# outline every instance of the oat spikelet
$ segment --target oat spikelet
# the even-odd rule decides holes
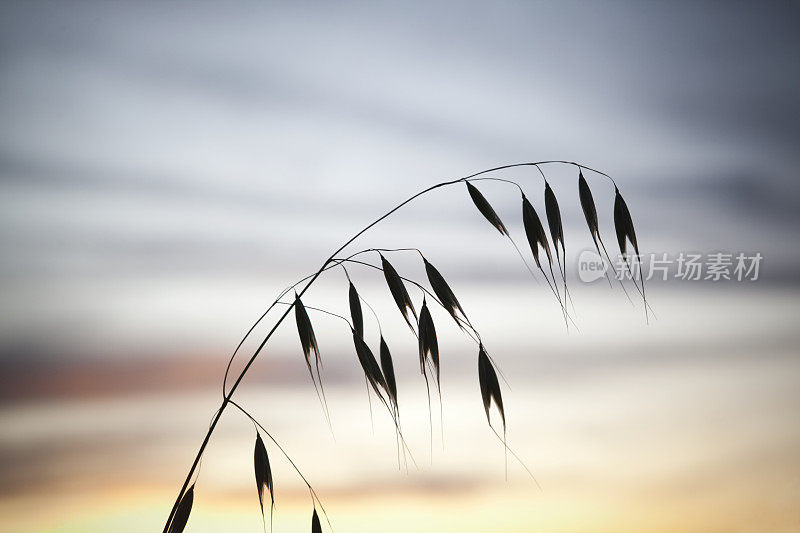
[[[633,246],[639,270],[639,281],[641,285],[641,293],[645,309],[646,320],[649,322],[648,304],[645,293],[644,281],[638,244],[634,226],[630,212],[624,199],[621,195],[618,188],[615,188],[614,221],[616,234],[620,251],[631,275],[634,285],[637,285],[633,272],[632,262],[629,257],[627,251],[627,242],[629,241]]]
[[[503,235],[508,235],[508,231],[499,217],[486,199],[477,188],[467,181],[465,181],[470,196],[473,202],[482,215]]]
[[[580,169],[579,170],[579,178],[578,183],[580,203],[598,256],[602,259],[600,248],[602,241],[599,230],[598,217],[596,207],[591,190]],[[604,274],[610,285],[612,285],[607,270]]]
[[[310,358],[312,351],[317,365],[320,359],[318,346],[314,331],[306,309],[296,292],[295,295],[295,315],[298,332],[306,362],[311,372],[311,362]]]
[[[545,181],[545,210],[552,241],[561,277],[563,282],[564,294],[563,306],[566,312],[566,304],[569,299],[571,304],[571,296],[567,284],[565,247],[562,220],[559,206],[556,197],[548,183]]]
[[[394,405],[395,409],[398,409],[397,388],[392,358],[387,344],[385,341],[383,336],[381,334],[380,343],[380,362],[382,371],[385,381],[387,387],[387,391]]]
[[[559,242],[561,246],[561,258],[563,259],[565,249],[564,245],[562,221],[558,202],[548,182],[545,182],[545,206],[546,214],[554,249],[555,249],[556,258],[559,259]]]
[[[555,296],[561,308],[567,327],[569,317],[561,297],[557,289],[557,283],[554,275],[552,259],[549,242],[547,236],[540,219],[536,211],[524,193],[522,193],[522,200],[523,222],[527,240],[537,266],[541,272],[551,290]],[[549,279],[543,267],[539,254],[540,247],[545,252],[551,279]]]
[[[192,509],[194,492],[194,483],[183,495],[177,508],[169,528],[168,533],[182,533],[187,523]]]
[[[438,389],[440,376],[439,361],[439,353],[438,342],[434,324],[425,300],[423,298],[423,304],[420,312],[419,325],[419,354],[421,370],[424,375],[426,362],[431,365],[434,371],[434,375]]]
[[[319,517],[317,513],[316,509],[313,510],[312,518],[312,522],[311,529],[312,533],[322,533],[322,531]]]
[[[353,326],[357,334],[363,338],[363,317],[359,294],[352,282],[350,282],[349,289],[349,304]]]
[[[271,524],[270,531],[272,528],[272,514],[274,510],[274,491],[272,474],[269,459],[265,445],[258,431],[254,449],[254,470],[260,507],[262,515],[262,522],[264,519],[264,489],[269,491],[271,502],[270,508]]]
[[[403,282],[400,276],[394,267],[385,258],[382,254],[380,254],[384,276],[394,299],[403,316],[412,332],[414,331],[411,321],[408,314],[409,309],[413,315],[416,322],[418,317],[411,299]]]
[[[306,309],[297,293],[295,291],[295,317],[299,336],[307,367],[316,391],[324,410],[327,421],[330,427],[330,419],[320,372],[321,360],[318,345],[312,325]],[[314,366],[312,367],[310,356],[313,351],[314,357]]]
[[[505,418],[504,409],[500,387],[496,372],[482,344],[479,345],[478,363],[479,383],[483,402],[488,422],[491,426],[490,409],[491,401],[493,400],[500,414],[505,432]]]
[[[448,312],[463,330],[462,320],[468,324],[470,324],[461,305],[452,290],[439,271],[423,257],[424,264],[427,276],[434,293]],[[461,317],[457,316],[459,312]]]
[[[596,248],[598,247],[597,238],[599,234],[599,229],[598,218],[595,203],[590,189],[581,171],[579,169],[579,197],[582,209],[593,240]]]
[[[381,400],[385,403],[384,392],[389,393],[387,384],[380,368],[371,350],[362,337],[353,330],[352,334],[357,356],[361,365],[368,382]]]
[[[523,218],[523,223],[527,239],[537,265],[539,269],[543,271],[539,254],[539,246],[546,254],[548,263],[552,268],[552,257],[548,240],[544,228],[538,215],[530,202],[523,192],[522,196]]]
[[[630,212],[626,203],[617,188],[615,194],[614,217],[615,229],[620,251],[627,260],[627,241],[629,240],[633,246],[637,257],[639,253],[637,240]]]

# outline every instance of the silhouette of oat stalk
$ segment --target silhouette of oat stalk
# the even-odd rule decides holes
[[[646,319],[650,308],[645,295],[641,261],[632,261],[627,253],[627,242],[631,243],[638,259],[639,247],[630,212],[613,179],[607,174],[572,161],[550,160],[504,165],[433,185],[415,194],[383,214],[349,238],[326,259],[316,272],[287,287],[268,307],[245,334],[231,356],[225,371],[222,387],[222,400],[212,419],[165,523],[163,533],[182,533],[189,518],[195,495],[196,474],[211,436],[227,407],[234,406],[249,418],[256,427],[256,447],[254,453],[254,467],[262,517],[264,512],[264,489],[270,492],[270,524],[274,507],[274,487],[267,451],[260,434],[264,433],[286,458],[307,486],[312,500],[312,533],[322,530],[316,508],[318,504],[330,526],[330,522],[317,494],[291,458],[261,423],[232,398],[243,379],[276,330],[293,310],[307,367],[332,432],[332,427],[322,384],[322,361],[316,337],[307,310],[319,311],[343,319],[348,325],[352,334],[356,353],[369,386],[386,408],[394,422],[399,451],[410,452],[403,438],[400,424],[397,388],[390,351],[381,331],[379,364],[364,337],[363,315],[360,307],[363,297],[358,293],[344,265],[362,265],[382,271],[392,296],[419,345],[420,368],[430,395],[429,378],[433,379],[441,402],[439,348],[434,325],[427,303],[428,299],[444,309],[456,323],[478,345],[478,372],[480,393],[492,432],[502,441],[505,453],[511,453],[533,478],[532,473],[509,447],[506,438],[506,419],[500,384],[497,375],[499,368],[444,277],[417,248],[360,250],[346,257],[337,257],[363,234],[412,201],[437,189],[464,183],[472,201],[481,214],[504,236],[509,239],[532,276],[536,275],[502,221],[488,201],[472,182],[491,180],[513,184],[522,196],[523,224],[535,263],[556,298],[567,327],[574,321],[567,309],[567,301],[575,308],[567,285],[566,252],[559,205],[541,167],[554,164],[571,165],[579,170],[579,198],[597,253],[602,248],[607,259],[612,262],[600,235],[595,203],[583,174],[586,171],[610,179],[615,189],[614,224],[621,255],[644,304]],[[305,306],[301,299],[323,272],[341,266],[347,274],[351,320],[321,308]],[[538,215],[518,182],[487,175],[520,167],[536,167],[544,180],[544,203],[553,252]],[[285,307],[229,388],[228,381],[232,364],[245,341],[277,305]],[[381,252],[412,251],[420,254],[431,289],[400,275]],[[423,298],[419,315],[404,283],[410,283],[422,292]],[[498,411],[503,425],[502,436],[492,427],[490,413],[492,403]],[[380,267],[354,258],[370,252],[379,254]],[[554,254],[564,293],[559,290],[553,267]],[[549,276],[539,255],[540,248],[546,254]],[[292,303],[281,300],[291,291],[295,291]],[[638,265],[639,284],[633,274],[633,265]]]

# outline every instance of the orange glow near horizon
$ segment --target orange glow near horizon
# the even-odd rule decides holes
[[[329,433],[309,383],[245,386],[240,400],[263,420],[314,484],[338,532],[458,531],[636,532],[791,531],[798,526],[797,506],[800,496],[800,426],[793,415],[800,400],[800,362],[781,346],[761,346],[756,357],[738,340],[739,351],[720,335],[727,320],[751,311],[788,317],[790,301],[767,295],[750,295],[745,306],[718,306],[699,295],[660,295],[660,322],[646,330],[636,328],[623,346],[606,334],[606,328],[586,326],[580,337],[571,340],[580,355],[558,354],[559,364],[580,363],[575,372],[551,374],[547,354],[540,352],[536,370],[522,353],[505,350],[499,359],[513,386],[506,393],[510,444],[534,472],[542,490],[510,456],[506,482],[502,446],[487,429],[471,368],[458,346],[442,352],[449,369],[443,382],[444,445],[440,442],[438,412],[434,417],[434,450],[430,459],[425,394],[409,360],[398,359],[404,431],[418,466],[399,469],[391,426],[375,405],[371,424],[363,384],[338,383],[327,388],[336,438]],[[3,533],[134,531],[158,530],[172,500],[174,491],[220,395],[216,389],[178,390],[172,393],[108,395],[6,406],[0,413],[6,448],[15,460],[6,470],[7,480],[0,505]],[[261,527],[252,472],[253,426],[233,410],[224,417],[203,461],[188,531],[257,530]],[[307,491],[277,449],[267,441],[277,487],[275,531],[307,531],[311,505]],[[690,345],[706,346],[704,355],[692,354],[692,361],[651,352],[637,363],[620,366],[610,356],[636,352],[640,336],[663,337],[680,324]],[[718,314],[719,329],[709,322],[694,332],[679,310],[689,300],[698,316]],[[490,290],[495,305],[510,305],[515,291]],[[329,368],[337,368],[333,337],[328,339]],[[588,312],[603,304],[604,297],[583,302]],[[700,339],[718,339],[721,353]],[[465,298],[479,302],[481,295],[466,291]],[[494,328],[486,337],[502,338],[503,333]],[[587,353],[604,359],[600,366]]]

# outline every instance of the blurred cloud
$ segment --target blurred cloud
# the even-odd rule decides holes
[[[75,253],[87,242],[109,259],[130,249],[137,255],[156,237],[137,210],[162,227],[153,246],[182,248],[195,241],[243,242],[231,256],[258,256],[264,248],[287,249],[293,237],[258,231],[302,211],[307,225],[316,227],[349,213],[354,227],[397,197],[433,180],[494,163],[550,157],[585,160],[624,179],[642,213],[651,213],[652,189],[638,190],[640,182],[694,197],[696,204],[677,228],[662,219],[638,216],[654,246],[688,225],[714,226],[725,215],[706,212],[715,205],[724,212],[738,212],[737,189],[762,213],[797,212],[797,183],[787,173],[795,164],[798,64],[792,51],[800,44],[790,22],[795,5],[772,4],[760,10],[746,6],[558,3],[435,4],[418,11],[382,3],[340,6],[248,4],[148,5],[100,2],[68,7],[55,3],[6,3],[3,21],[0,154],[6,204],[3,241],[17,259],[5,268],[28,270],[46,260],[50,229],[60,227],[59,241]],[[781,219],[767,225],[778,240],[796,240],[797,222]],[[191,252],[154,256],[158,270]],[[218,255],[212,247],[192,259],[196,269]],[[318,244],[321,255],[331,242],[327,234]],[[746,240],[734,244],[749,249],[757,245]],[[454,217],[442,219],[442,225],[461,223]],[[90,227],[69,227],[82,218]]]

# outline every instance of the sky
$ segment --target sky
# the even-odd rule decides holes
[[[505,164],[552,160],[574,161],[612,175],[630,208],[643,254],[762,254],[758,280],[650,280],[647,293],[656,316],[647,325],[637,291],[581,281],[578,256],[592,246],[578,200],[576,168],[566,165],[542,165],[562,209],[574,326],[566,330],[560,308],[540,276],[533,280],[513,248],[480,216],[462,186],[443,187],[410,203],[347,249],[417,247],[444,273],[501,369],[510,443],[536,478],[510,458],[486,425],[475,371],[477,351],[440,309],[432,309],[442,349],[442,411],[429,426],[426,394],[415,363],[416,347],[379,274],[352,266],[348,272],[378,315],[396,361],[405,434],[418,465],[398,465],[393,431],[375,399],[368,405],[348,330],[340,319],[311,312],[324,357],[333,431],[329,431],[306,371],[292,319],[282,326],[242,385],[241,400],[273,432],[317,490],[336,530],[503,531],[794,531],[800,528],[800,393],[798,308],[800,116],[800,5],[796,2],[456,2],[402,3],[4,2],[0,5],[0,467],[0,532],[142,531],[160,528],[217,404],[226,361],[242,335],[282,288],[311,273],[351,235],[400,202],[430,185]],[[203,462],[189,532],[262,528],[252,477],[253,426],[239,413],[227,411]],[[307,531],[312,502],[278,449],[270,448],[277,489],[276,531]],[[475,182],[506,223],[530,264],[515,186],[501,182]],[[333,269],[309,291],[305,304],[347,315],[345,272]],[[603,239],[612,249],[614,188],[606,178],[585,170],[597,204]],[[544,220],[543,183],[534,167],[520,167],[492,175],[519,183]],[[424,271],[413,252],[389,257],[404,275],[424,282]],[[250,354],[271,324],[269,320],[244,347]],[[377,323],[367,314],[368,334],[377,336]]]

